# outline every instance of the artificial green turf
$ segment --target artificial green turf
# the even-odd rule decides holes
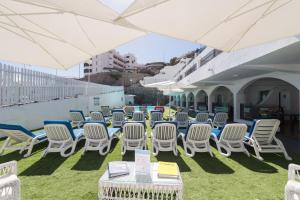
[[[172,152],[162,152],[156,157],[151,156],[151,161],[171,161],[175,162],[179,165],[184,185],[184,199],[220,199],[233,200],[237,199],[258,200],[272,200],[283,199],[284,190],[284,186],[287,180],[287,167],[289,163],[285,160],[283,156],[273,154],[263,155],[265,162],[261,162],[252,156],[249,159],[244,153],[235,153],[229,158],[222,157],[213,146],[213,152],[215,157],[211,158],[208,153],[199,153],[193,158],[185,157],[181,141],[178,144],[179,154],[176,158]],[[27,158],[24,158],[16,152],[9,152],[0,157],[0,163],[12,160],[18,160],[18,176],[21,180],[21,196],[23,200],[31,200],[54,199],[61,200],[98,199],[98,180],[104,172],[109,161],[118,160],[134,160],[134,154],[128,151],[124,157],[121,156],[120,141],[116,140],[112,145],[112,152],[105,156],[101,156],[96,152],[88,152],[82,156],[82,148],[84,141],[80,142],[74,155],[67,158],[63,158],[57,153],[49,153],[45,158],[41,158],[41,153],[46,148],[46,143],[38,145],[34,148],[33,155]],[[291,154],[295,163],[300,163],[299,155],[295,154]],[[150,138],[148,138],[148,147],[151,147]],[[151,129],[147,128],[148,137]]]

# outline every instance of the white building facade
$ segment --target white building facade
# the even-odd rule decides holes
[[[84,73],[85,75],[89,75],[103,72],[120,71],[129,70],[133,70],[144,67],[144,65],[138,64],[136,58],[133,54],[129,53],[122,55],[118,52],[115,50],[110,50],[108,52],[94,56],[90,60],[85,62],[84,67]]]

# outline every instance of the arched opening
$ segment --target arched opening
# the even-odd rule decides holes
[[[267,118],[275,118],[281,120],[280,132],[281,132],[288,136],[296,137],[300,137],[299,124],[299,91],[296,87],[285,81],[279,79],[273,78],[262,78],[251,82],[245,85],[238,93],[238,100],[240,108],[240,118],[242,119],[249,120]]]
[[[177,106],[180,106],[181,105],[180,96],[179,94],[177,97]]]
[[[185,108],[186,108],[186,95],[184,94],[182,94],[181,99],[182,103],[182,107]]]
[[[194,95],[191,91],[187,96],[187,99],[188,107],[190,110],[194,110]]]
[[[227,112],[229,116],[229,120],[233,120],[233,94],[227,87],[223,86],[218,86],[220,87],[215,88],[210,97],[211,97],[212,107],[212,111],[216,113],[219,112]]]
[[[201,90],[199,91],[198,91],[195,98],[196,104],[196,110],[200,112],[204,112],[208,111],[208,97],[206,92],[202,90]]]

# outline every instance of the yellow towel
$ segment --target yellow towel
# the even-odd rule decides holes
[[[161,177],[177,177],[179,176],[179,172],[177,164],[172,162],[158,162],[158,176]]]

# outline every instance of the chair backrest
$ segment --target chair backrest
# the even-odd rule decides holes
[[[226,125],[228,118],[228,114],[223,112],[218,112],[220,113],[216,113],[214,117],[213,124],[214,125],[220,127],[222,127]]]
[[[206,123],[208,121],[209,115],[208,113],[197,113],[195,121],[196,120],[198,122],[202,123]]]
[[[180,122],[184,122],[188,121],[189,117],[188,119],[188,113],[186,112],[177,112],[175,116],[176,120],[176,121]]]
[[[233,142],[231,141],[243,141],[245,134],[246,136],[247,129],[247,125],[245,124],[233,123],[235,124],[226,124],[222,131],[219,141],[220,140]]]
[[[4,163],[0,164],[0,182],[2,178],[9,177],[11,175],[17,175],[17,162],[15,161],[11,161]]]
[[[144,114],[146,116],[148,116],[148,111],[147,106],[141,106],[140,109]]]
[[[9,137],[18,142],[22,142],[26,141],[31,138],[34,138],[35,136],[32,132],[22,126],[18,125],[6,124],[0,124],[0,133],[5,135],[5,136]]]
[[[113,112],[112,119],[114,121],[124,121],[124,113],[122,112]]]
[[[151,121],[162,121],[163,117],[163,116],[162,112],[158,111],[154,112],[152,110],[151,115]]]
[[[80,110],[70,110],[69,114],[70,114],[71,121],[77,122],[84,121],[85,121],[85,118],[83,112]]]
[[[89,139],[93,139],[97,140],[106,139],[108,140],[108,133],[107,128],[105,124],[100,122],[101,123],[96,122],[98,123],[87,123],[83,126],[84,132],[85,137]]]
[[[103,115],[102,112],[91,112],[90,114],[92,122],[93,121],[103,121],[104,123],[105,119]]]
[[[280,123],[280,121],[276,119],[263,119],[259,120],[255,120],[255,121],[252,127],[252,130],[250,130],[250,137],[251,137],[257,141],[259,143],[268,143],[272,142],[273,138],[277,131],[279,127]]]
[[[204,141],[209,140],[211,133],[211,126],[208,124],[191,124],[188,129],[187,131],[186,138],[187,141]]]
[[[132,120],[135,121],[144,121],[145,120],[145,116],[143,112],[134,112],[133,115]]]
[[[135,109],[134,110],[134,106],[126,106],[124,109],[124,110],[126,114],[133,113]]]
[[[75,136],[70,122],[68,121],[44,121],[44,128],[47,136],[49,140],[59,141],[63,141],[73,139],[74,141],[76,137]]]
[[[109,106],[101,106],[101,111],[104,117],[109,117],[110,115],[110,110]]]
[[[123,127],[123,137],[126,139],[133,140],[144,139],[145,133],[144,125],[142,123],[138,123],[132,122],[134,123],[125,123]]]
[[[176,139],[177,137],[177,129],[175,124],[169,123],[162,123],[164,122],[157,124],[154,127],[153,136],[155,139],[162,140],[169,140]]]

